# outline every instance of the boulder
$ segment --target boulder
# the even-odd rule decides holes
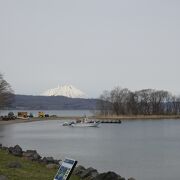
[[[18,145],[17,145],[13,147],[9,147],[8,150],[8,152],[16,156],[22,156],[23,150],[22,152],[22,148]]]
[[[12,147],[10,147],[7,149],[9,153],[13,153],[12,152],[14,148]]]
[[[95,169],[91,167],[89,168],[88,168],[82,172],[79,176],[83,179],[88,178],[88,179],[92,179],[96,177],[98,175],[98,171]]]
[[[34,154],[38,152],[35,150],[26,150],[25,152],[30,154]]]
[[[6,176],[2,175],[0,175],[0,180],[8,180],[8,178]]]
[[[41,157],[37,152],[36,150],[28,150],[25,152],[23,152],[22,156],[26,158],[24,159],[28,159],[34,161],[38,161],[42,158]]]
[[[49,169],[57,169],[59,166],[56,164],[48,164],[45,166]]]
[[[30,158],[37,152],[34,150],[28,150],[24,152],[23,152],[22,156],[24,157],[28,157],[27,158],[29,157]]]
[[[96,176],[93,180],[124,180],[126,179],[113,172],[109,171],[109,172],[102,173]]]
[[[46,161],[50,162],[54,162],[54,158],[52,157],[46,157]]]
[[[42,162],[46,164],[50,164],[54,162],[54,161],[53,157],[44,157],[42,160]]]
[[[37,153],[36,152],[33,156],[33,160],[35,161],[39,161],[37,160],[41,159],[41,156]]]
[[[7,166],[9,168],[21,168],[22,167],[21,163],[20,163],[16,161],[14,162],[9,162]]]
[[[59,165],[62,160],[54,160],[54,164],[55,164]]]
[[[55,164],[59,165],[59,161],[61,160],[56,160],[52,157],[44,157],[41,161],[42,163],[49,164]]]
[[[79,175],[77,176],[81,175],[86,169],[82,166],[80,165],[76,167],[73,172],[74,175]]]

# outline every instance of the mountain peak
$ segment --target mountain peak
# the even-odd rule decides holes
[[[67,84],[63,85],[58,85],[58,87],[51,89],[48,90],[43,93],[42,95],[47,96],[64,96],[72,98],[82,98],[86,96],[85,93],[80,90],[76,88],[73,85]]]

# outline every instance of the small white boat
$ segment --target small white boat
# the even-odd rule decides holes
[[[84,119],[80,121],[75,121],[77,122],[70,125],[73,127],[98,127],[100,123],[101,122],[99,122],[92,120],[88,120],[88,117],[87,119],[86,115]]]
[[[66,126],[70,126],[76,122],[70,121],[72,122],[65,122],[61,125]]]
[[[98,127],[100,123],[101,122],[97,122],[93,121],[95,122],[83,122],[77,123],[70,125],[73,127]]]

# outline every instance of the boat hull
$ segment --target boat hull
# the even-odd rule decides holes
[[[73,127],[98,127],[100,123],[96,123],[98,122],[94,123],[77,123],[70,125]]]

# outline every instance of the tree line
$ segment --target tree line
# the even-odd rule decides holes
[[[126,88],[123,88],[117,87],[110,91],[104,91],[100,96],[100,100],[102,100],[98,102],[98,108],[100,111],[101,115],[106,115],[104,116],[111,115],[176,115],[180,113],[180,97],[175,96],[170,93],[170,92],[162,90],[148,89],[144,89],[137,91],[133,92]]]

